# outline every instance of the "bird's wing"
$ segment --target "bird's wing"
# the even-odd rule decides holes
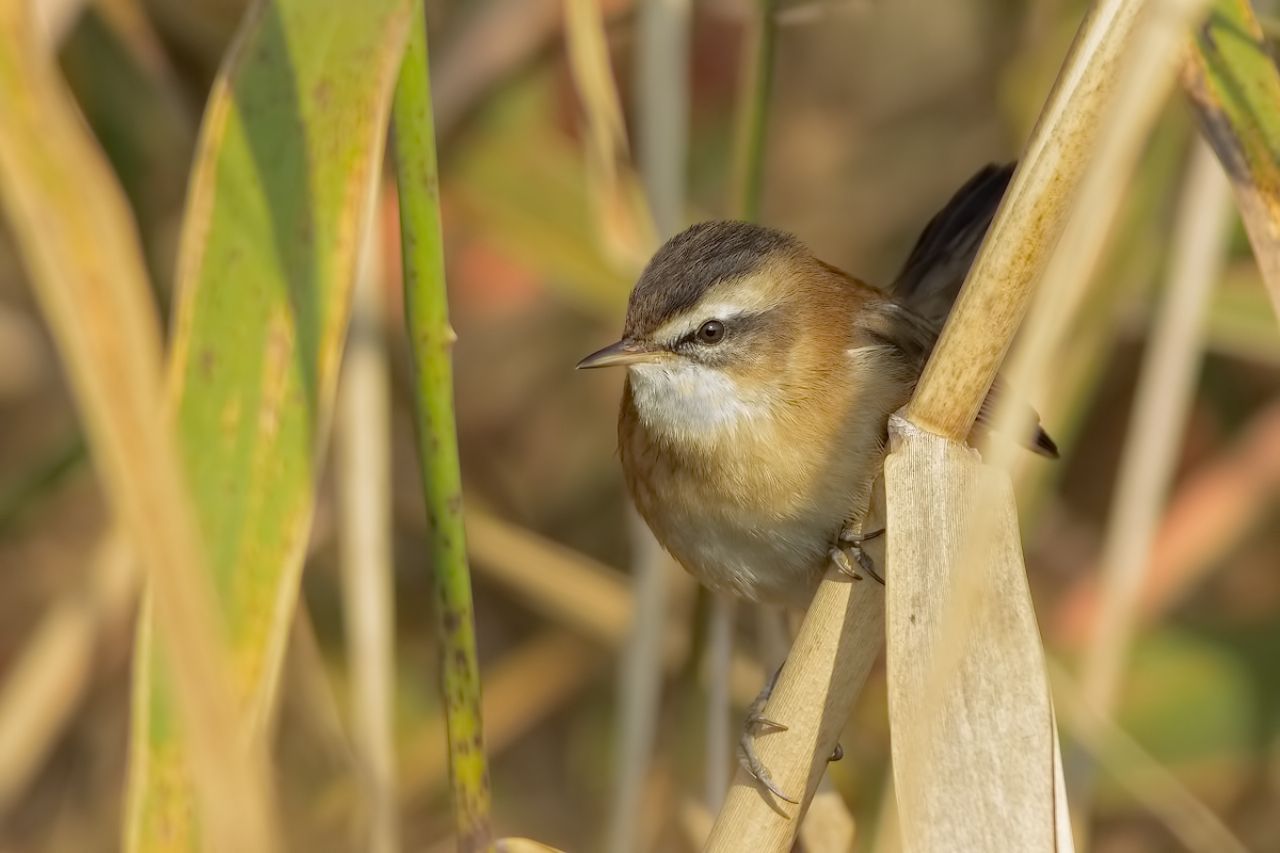
[[[940,328],[951,308],[998,208],[1013,173],[1014,165],[989,164],[970,178],[932,219],[921,234],[891,288],[893,298]]]

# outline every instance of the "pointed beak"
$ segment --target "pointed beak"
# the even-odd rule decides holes
[[[652,349],[643,344],[625,338],[587,356],[576,365],[576,369],[587,369],[627,365],[658,361],[664,353]]]

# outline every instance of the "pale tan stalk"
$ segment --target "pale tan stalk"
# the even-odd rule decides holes
[[[391,408],[381,254],[377,246],[379,230],[375,224],[366,233],[354,296],[345,369],[339,389],[336,457],[339,489],[340,558],[348,663],[351,674],[353,739],[359,774],[371,811],[369,834],[363,846],[372,853],[392,853],[399,849],[398,812],[393,734],[394,684],[394,623],[390,501],[391,459]]]
[[[706,686],[706,703],[705,800],[709,809],[715,811],[720,808],[728,787],[731,768],[730,751],[734,729],[731,723],[732,709],[730,683],[730,667],[734,645],[733,630],[737,610],[735,600],[724,595],[712,594],[708,617],[707,644],[704,657],[704,679]]]
[[[76,589],[52,606],[32,632],[17,661],[10,668],[0,696],[0,820],[6,814],[51,751],[92,683],[92,662],[102,634],[113,629],[119,630],[135,604],[141,579],[123,538],[114,534],[103,541],[94,557],[87,588]]]
[[[912,730],[894,729],[895,772],[906,849],[927,849],[940,841],[938,816],[949,816],[944,830],[974,843],[997,845],[987,849],[1059,849],[1071,843],[1058,746],[1034,616],[1016,538],[1016,517],[1003,475],[991,475],[967,493],[971,504],[992,509],[974,517],[966,544],[946,564],[956,582],[938,604],[946,604],[933,655],[912,649],[895,658],[895,636],[910,637],[920,592],[938,589],[938,579],[914,567],[890,594],[890,708],[910,709],[920,724]],[[1079,304],[1144,141],[1173,83],[1178,52],[1193,15],[1204,4],[1152,2],[1144,9],[1100,3],[1092,21],[1108,7],[1127,14],[1131,40],[1110,69],[1109,102],[1096,105],[1095,124],[1083,139],[1060,138],[1060,146],[1089,155],[1071,176],[1078,185],[1073,202],[1048,210],[1058,240],[1036,260],[1043,272],[1036,304],[1007,373],[1011,388],[1042,388],[1050,356]],[[982,340],[991,319],[968,310],[1000,303],[1026,304],[1032,293],[1017,270],[984,269],[985,249],[934,359],[953,351],[960,367],[948,379],[985,387],[999,363],[983,360],[992,351]],[[991,763],[976,774],[976,780],[1010,780],[1009,786],[975,784],[962,773],[936,773],[941,755],[975,754],[985,744]],[[890,486],[890,516],[901,494],[904,516],[938,509],[925,483],[907,480],[898,493]],[[1024,434],[1031,428],[1009,394],[995,414],[993,434],[1004,436]],[[927,397],[916,396],[906,414],[922,423],[958,428],[957,405],[934,395],[943,417],[919,416]],[[1000,642],[1001,620],[983,616],[995,603],[998,598],[1022,627],[1020,643]],[[991,442],[985,455],[990,470],[1008,471],[1018,451],[1013,441]],[[1005,733],[1023,728],[1043,749],[1008,750]],[[1004,218],[1017,201],[1018,186],[987,245],[1002,246]],[[982,567],[1009,568],[1019,566],[994,584]],[[976,820],[958,820],[996,802],[1005,806]],[[997,541],[1012,541],[1014,549],[999,560],[991,549]],[[1001,683],[1032,685],[1032,695],[1012,695]],[[915,690],[897,677],[899,669],[914,676]],[[1018,794],[1019,809],[1007,808],[1011,792]],[[891,555],[898,541],[890,524]],[[916,460],[926,472],[927,453]]]
[[[586,556],[503,521],[469,504],[467,510],[468,539],[477,571],[541,615],[611,648],[619,648],[625,643],[632,617],[633,597],[623,574]],[[662,645],[668,671],[688,658],[691,638],[682,618],[688,611],[691,581],[684,575],[676,575],[669,601],[673,616]],[[735,702],[745,706],[755,697],[764,678],[760,666],[745,656],[735,652],[730,668],[730,689]]]
[[[1246,848],[1224,823],[1171,772],[1148,753],[1109,717],[1094,711],[1064,668],[1050,661],[1049,668],[1062,724],[1101,765],[1139,802],[1164,824],[1185,848],[1196,853],[1245,853]]]
[[[967,839],[995,841],[997,849],[1069,848],[1054,729],[1033,613],[1026,591],[1011,494],[1005,477],[980,475],[959,447],[949,450],[947,441],[963,442],[1031,301],[1031,285],[1044,271],[1064,229],[1088,165],[1111,164],[1102,174],[1123,175],[1127,142],[1108,141],[1107,136],[1132,121],[1130,136],[1141,142],[1155,108],[1135,110],[1127,97],[1145,73],[1154,75],[1157,92],[1167,89],[1177,32],[1162,13],[1149,23],[1141,20],[1146,3],[1099,0],[1086,19],[1040,119],[1002,209],[903,420],[896,418],[890,429],[903,455],[891,466],[889,503],[889,589],[891,601],[890,643],[909,635],[912,618],[929,626],[945,654],[927,654],[899,673],[896,708],[910,707],[919,726],[914,732],[894,724],[895,757],[901,743],[917,750],[895,769],[906,849],[929,849],[939,825],[927,819],[940,814]],[[822,652],[843,645],[850,649],[877,649],[880,599],[867,583],[854,587],[827,579],[819,589],[795,646],[764,715],[791,728],[759,740],[760,754],[781,787],[807,799],[857,691]],[[926,761],[936,749],[971,746],[973,738],[950,741],[936,730],[942,701],[952,708],[957,692],[996,703],[973,709],[970,721],[979,724],[993,714],[1032,728],[1043,749],[1005,755],[988,742],[984,755],[1013,774],[995,778],[931,773]],[[999,559],[987,571],[1015,582],[983,607],[1002,617],[974,626],[977,596],[965,593],[959,519],[926,515],[957,481],[990,481],[1001,502],[991,509],[998,523],[988,524]],[[709,849],[732,850],[734,834],[749,830],[756,850],[786,850],[794,838],[797,809],[775,804],[741,774],[718,820]],[[991,664],[990,671],[1028,676],[1028,693],[1022,706],[1003,701],[980,658],[966,661],[964,650],[986,649],[974,628],[1017,640],[1017,645]],[[1015,785],[1034,780],[1034,793],[1020,799],[1022,811],[969,810],[968,817],[991,816],[993,821],[966,820],[965,807],[1002,794],[1001,778]],[[959,612],[951,615],[949,598],[913,600],[910,593],[926,588],[931,579],[959,578]],[[914,550],[907,531],[915,530],[921,550],[940,540],[950,545],[941,554]],[[955,509],[992,505],[968,495]],[[966,849],[954,837],[931,849]],[[840,664],[860,670],[864,658],[848,656]],[[850,603],[866,607],[858,620],[848,619]],[[959,629],[969,632],[965,642],[946,643]],[[941,611],[914,610],[932,600]],[[1181,27],[1188,13],[1180,7],[1175,16]],[[943,678],[920,677],[938,667]],[[946,766],[962,766],[953,751]],[[890,647],[891,693],[895,655]],[[933,695],[912,695],[912,685]],[[950,719],[949,733],[961,723]]]
[[[1081,677],[1084,699],[1095,712],[1105,717],[1111,714],[1132,641],[1140,592],[1149,562],[1151,547],[1169,489],[1202,358],[1205,315],[1213,287],[1220,278],[1225,261],[1233,208],[1229,185],[1212,150],[1202,140],[1194,148],[1170,244],[1172,253],[1165,292],[1145,354],[1109,519],[1100,568],[1103,583],[1100,614],[1085,659]]]

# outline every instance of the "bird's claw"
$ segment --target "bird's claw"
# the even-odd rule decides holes
[[[836,546],[830,549],[829,557],[840,572],[854,580],[862,580],[863,576],[859,571],[864,572],[882,585],[886,582],[876,569],[874,561],[862,546],[867,542],[878,538],[884,534],[884,528],[868,533],[861,533],[846,527],[839,533]]]
[[[741,764],[748,774],[777,798],[793,805],[798,805],[799,801],[788,796],[778,787],[756,753],[753,740],[758,733],[788,731],[788,726],[765,717],[763,713],[766,704],[771,695],[781,670],[780,666],[768,680],[749,708],[738,746],[738,757]],[[844,754],[842,747],[838,742],[827,761],[832,762],[840,761]]]
[[[798,805],[799,801],[788,796],[780,790],[754,750],[754,734],[750,729],[750,723],[743,733],[739,743],[738,756],[741,764],[748,774],[777,798],[794,805]]]
[[[798,804],[797,800],[793,799],[782,792],[776,784],[756,753],[753,742],[758,733],[787,731],[789,726],[764,717],[763,712],[781,671],[780,666],[767,681],[749,708],[738,746],[738,756],[740,763],[749,775],[776,797],[791,804]]]

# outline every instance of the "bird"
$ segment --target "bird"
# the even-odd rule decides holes
[[[695,223],[663,244],[644,268],[630,294],[621,338],[578,362],[578,368],[626,367],[618,424],[618,449],[626,484],[635,506],[659,542],[687,571],[712,590],[756,602],[804,608],[830,565],[859,580],[865,573],[883,582],[861,545],[884,531],[862,531],[861,517],[882,464],[890,415],[907,403],[1011,179],[1013,164],[988,164],[970,178],[927,224],[889,288],[877,288],[819,259],[795,235],[740,220]],[[1036,420],[1030,446],[1043,455],[1057,456],[1057,448]],[[978,417],[982,422],[1000,388],[997,383]],[[779,796],[760,766],[748,767]]]

